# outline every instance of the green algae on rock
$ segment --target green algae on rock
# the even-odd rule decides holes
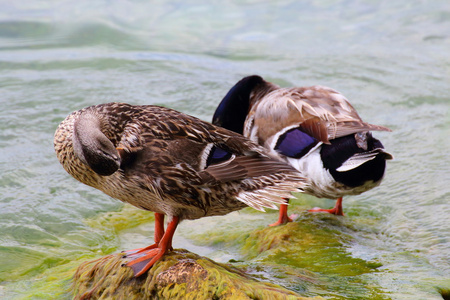
[[[384,292],[378,282],[370,278],[369,274],[380,273],[381,263],[376,260],[366,260],[353,254],[350,249],[358,235],[363,235],[372,228],[368,223],[372,222],[372,217],[354,219],[350,217],[343,218],[328,214],[320,214],[305,212],[300,203],[290,211],[299,215],[295,221],[282,226],[267,227],[267,217],[263,216],[259,219],[254,219],[250,228],[244,220],[232,219],[234,230],[230,231],[230,226],[226,224],[190,237],[198,245],[208,246],[218,249],[232,249],[235,253],[236,260],[246,267],[247,273],[255,275],[259,279],[272,282],[305,296],[320,296],[335,299],[390,299],[389,295]],[[290,202],[299,202],[296,198]]]
[[[323,299],[320,297],[308,298],[276,285],[264,282],[260,282],[236,268],[217,263],[207,258],[202,257],[183,249],[177,249],[166,255],[150,269],[148,273],[135,279],[130,268],[121,266],[126,261],[121,254],[109,255],[96,260],[86,262],[80,265],[74,276],[73,285],[74,299],[197,299],[308,299]]]

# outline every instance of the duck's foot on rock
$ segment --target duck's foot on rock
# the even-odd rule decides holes
[[[324,209],[317,207],[314,208],[307,211],[312,212],[323,212],[332,214],[337,215],[344,216],[344,213],[335,208],[331,209]]]
[[[290,216],[287,215],[287,213],[288,205],[284,204],[282,204],[281,206],[280,204],[279,216],[278,220],[274,223],[267,225],[272,227],[275,226],[283,225],[293,221],[294,220],[298,217],[298,214],[293,214]]]
[[[313,299],[302,297],[296,293],[270,283],[260,282],[241,271],[228,265],[217,263],[207,258],[199,256],[182,249],[178,249],[165,255],[153,265],[148,272],[139,277],[135,277],[131,268],[122,266],[125,262],[122,254],[111,255],[92,261],[86,262],[79,266],[74,276],[73,283],[74,299],[199,299]]]
[[[288,218],[287,214],[285,218],[280,218],[274,223],[267,225],[271,227],[275,226],[284,225],[290,222],[292,222],[299,217],[299,214],[291,214]]]
[[[139,250],[133,253],[127,254],[122,257],[131,260],[123,265],[130,267],[133,271],[136,277],[140,276],[147,272],[149,268],[151,268],[156,261],[163,257],[167,250],[160,248],[151,248],[149,249],[145,248],[145,250]]]
[[[325,212],[336,215],[344,216],[342,204],[343,198],[341,197],[337,199],[335,206],[333,209],[323,209],[318,207],[308,210],[310,212]]]

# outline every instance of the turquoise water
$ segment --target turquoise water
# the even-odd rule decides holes
[[[380,264],[376,271],[361,275],[365,283],[375,286],[384,297],[394,299],[442,299],[436,288],[450,289],[450,157],[448,153],[450,132],[450,5],[449,1],[231,1],[224,3],[212,1],[79,1],[0,1],[0,298],[70,298],[65,292],[67,282],[51,285],[49,274],[62,274],[77,261],[147,244],[151,235],[151,222],[131,229],[92,225],[92,220],[122,209],[121,203],[75,181],[60,167],[53,150],[53,134],[59,122],[72,111],[101,102],[120,101],[136,104],[157,104],[174,108],[209,121],[216,106],[231,86],[244,75],[257,74],[282,86],[321,84],[335,88],[348,97],[365,121],[393,128],[393,133],[375,133],[396,159],[388,164],[387,176],[381,186],[362,195],[344,198],[345,221],[335,225],[352,238],[340,247],[352,258]],[[233,221],[249,232],[275,219],[275,214],[263,215],[245,211],[228,217],[210,218],[181,224],[174,245],[222,261],[239,258],[239,250],[199,244],[193,233],[205,234],[205,228],[233,229]],[[299,207],[332,206],[334,201],[299,197]],[[330,298],[351,298],[351,292],[337,292],[331,283],[325,290]],[[305,214],[306,221],[322,226],[329,221]],[[306,291],[308,295],[327,295],[311,287]]]

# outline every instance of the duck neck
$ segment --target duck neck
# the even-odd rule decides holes
[[[213,124],[233,131],[242,134],[245,120],[249,111],[256,101],[264,96],[274,85],[265,81],[259,76],[254,75],[246,77],[241,80],[233,86],[220,103],[215,112],[213,118]]]
[[[79,115],[74,124],[73,136],[72,138],[74,153],[83,163],[87,165],[95,172],[100,175],[107,176],[117,171],[120,165],[120,159],[117,151],[114,145],[107,137],[102,130],[105,126],[102,126],[103,120],[97,115],[89,111],[85,111]]]

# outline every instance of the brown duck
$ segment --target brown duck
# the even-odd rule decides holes
[[[102,191],[112,197],[131,204],[142,209],[155,212],[155,243],[145,248],[125,252],[132,260],[127,263],[134,271],[135,276],[142,275],[172,247],[172,237],[179,222],[185,219],[196,219],[209,216],[223,215],[249,206],[259,210],[266,208],[277,208],[276,204],[284,203],[283,197],[290,197],[290,192],[306,187],[305,179],[293,168],[287,164],[269,156],[264,149],[245,138],[241,135],[171,109],[151,105],[137,106],[121,103],[108,103],[88,107],[72,113],[58,126],[54,139],[54,145],[57,156],[66,171],[79,181]],[[168,226],[164,229],[164,216],[168,216]]]

